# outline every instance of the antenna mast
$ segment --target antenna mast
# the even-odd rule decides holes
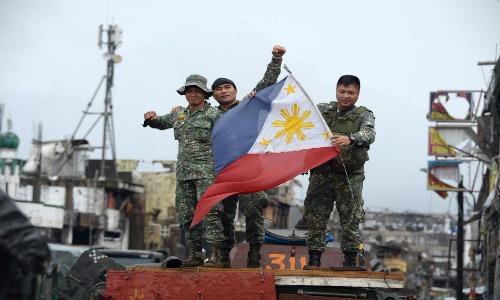
[[[114,64],[121,62],[121,56],[115,54],[115,50],[122,44],[122,29],[115,25],[109,25],[107,29],[103,29],[103,25],[99,25],[99,36],[98,45],[101,49],[103,45],[107,45],[107,51],[104,55],[104,57],[107,62],[106,85],[106,89],[104,103],[103,121],[102,150],[99,177],[104,178],[106,177],[105,172],[106,152],[108,140],[110,145],[113,163],[115,167],[113,176],[117,178],[116,165],[116,150],[114,130],[112,95],[112,91],[114,76]],[[103,36],[107,36],[104,42]]]
[[[93,130],[102,117],[103,119],[102,152],[100,164],[99,175],[99,179],[105,179],[106,175],[105,171],[106,163],[106,153],[108,140],[110,145],[114,170],[112,177],[117,178],[116,163],[116,146],[115,142],[112,97],[112,91],[114,76],[114,65],[122,61],[122,57],[114,52],[122,43],[122,29],[116,25],[109,25],[106,29],[100,24],[98,34],[98,46],[101,50],[104,44],[108,47],[103,56],[107,63],[106,75],[102,77],[88,104],[71,137],[71,140],[74,140],[79,129],[87,115],[99,115],[85,134],[82,139],[85,139]],[[106,82],[106,87],[104,103],[104,112],[91,112],[90,109],[100,89],[104,82]],[[57,173],[61,170],[64,165],[69,161],[72,156],[72,151],[67,159],[63,164]]]

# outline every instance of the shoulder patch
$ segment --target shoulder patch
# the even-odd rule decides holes
[[[185,121],[187,119],[187,115],[185,114],[184,109],[181,109],[181,110],[177,112],[176,117],[176,121],[181,122]]]
[[[355,108],[355,113],[359,114],[360,115],[368,111],[371,112],[370,110],[363,106],[359,106]]]
[[[320,112],[323,113],[327,112],[329,110],[335,110],[336,108],[336,103],[332,102],[328,103],[321,103],[317,104],[317,106]]]

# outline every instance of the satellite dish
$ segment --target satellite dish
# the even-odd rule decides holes
[[[117,55],[114,55],[112,59],[113,59],[113,62],[117,64],[121,62],[122,62],[122,57],[120,55],[116,54]]]

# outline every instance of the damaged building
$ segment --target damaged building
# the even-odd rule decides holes
[[[99,175],[100,160],[89,160],[89,154],[93,149],[86,140],[72,140],[68,139],[51,141],[34,140],[30,154],[27,160],[17,158],[17,147],[20,141],[11,131],[9,125],[9,130],[2,134],[0,157],[3,166],[0,181],[2,187],[34,225],[45,235],[48,241],[56,243],[88,245],[99,245],[114,248],[129,248],[129,215],[134,206],[140,205],[140,198],[144,191],[143,185],[128,172],[121,172],[114,167],[113,161],[106,161],[106,177]]]
[[[477,250],[482,256],[481,270],[482,278],[478,283],[486,287],[487,299],[500,299],[500,226],[499,222],[500,216],[499,172],[500,138],[500,58],[495,64],[493,72],[488,89],[485,95],[485,101],[484,108],[481,115],[478,119],[478,131],[480,138],[491,154],[492,163],[483,176],[483,183],[481,187],[479,196],[474,208],[475,215],[469,222],[476,222],[482,228],[480,238],[481,244]]]

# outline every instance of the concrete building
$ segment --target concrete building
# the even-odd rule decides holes
[[[5,190],[31,222],[51,242],[69,244],[96,245],[125,249],[129,247],[129,222],[128,213],[139,204],[138,196],[143,193],[143,186],[127,172],[117,172],[118,177],[110,176],[104,179],[98,175],[97,166],[101,163],[88,159],[89,153],[93,149],[86,140],[68,140],[42,141],[34,140],[30,156],[27,160],[17,159],[17,148],[20,142],[18,137],[12,132],[9,124],[8,131],[0,134],[0,187]],[[112,162],[106,161],[107,172],[116,172],[111,169]]]
[[[145,186],[145,213],[144,228],[145,232],[144,239],[144,247],[147,249],[152,249],[167,248],[170,253],[176,253],[178,248],[181,243],[181,238],[175,206],[175,198],[176,178],[175,174],[176,168],[176,161],[154,161],[163,166],[162,170],[158,171],[140,172]]]
[[[298,194],[297,189],[303,188],[301,184],[297,179],[292,179],[272,189],[266,191],[270,201],[264,211],[264,217],[270,220],[275,224],[277,228],[292,228],[298,221],[297,217],[290,219],[290,216],[294,216],[297,214],[291,214],[291,210],[296,209],[298,202],[296,198]],[[239,220],[244,232],[245,224],[240,213],[238,221]]]
[[[456,222],[454,216],[446,214],[426,214],[410,212],[392,212],[388,210],[365,210],[365,222],[361,227],[365,250],[370,257],[379,259],[386,270],[399,270],[408,273],[406,287],[421,296],[428,295],[433,288],[444,289],[448,290],[454,283],[455,273],[449,271],[449,260],[450,240],[456,238]]]
[[[474,208],[475,216],[469,220],[471,223],[476,222],[481,227],[480,246],[474,251],[482,257],[481,273],[482,277],[478,281],[476,286],[484,285],[486,288],[486,299],[500,299],[500,224],[499,220],[500,204],[500,192],[499,170],[500,162],[499,158],[500,152],[500,59],[496,61],[495,65],[488,89],[485,95],[485,100],[482,113],[478,118],[478,135],[481,142],[487,147],[491,162],[483,176],[482,184],[479,195]]]

